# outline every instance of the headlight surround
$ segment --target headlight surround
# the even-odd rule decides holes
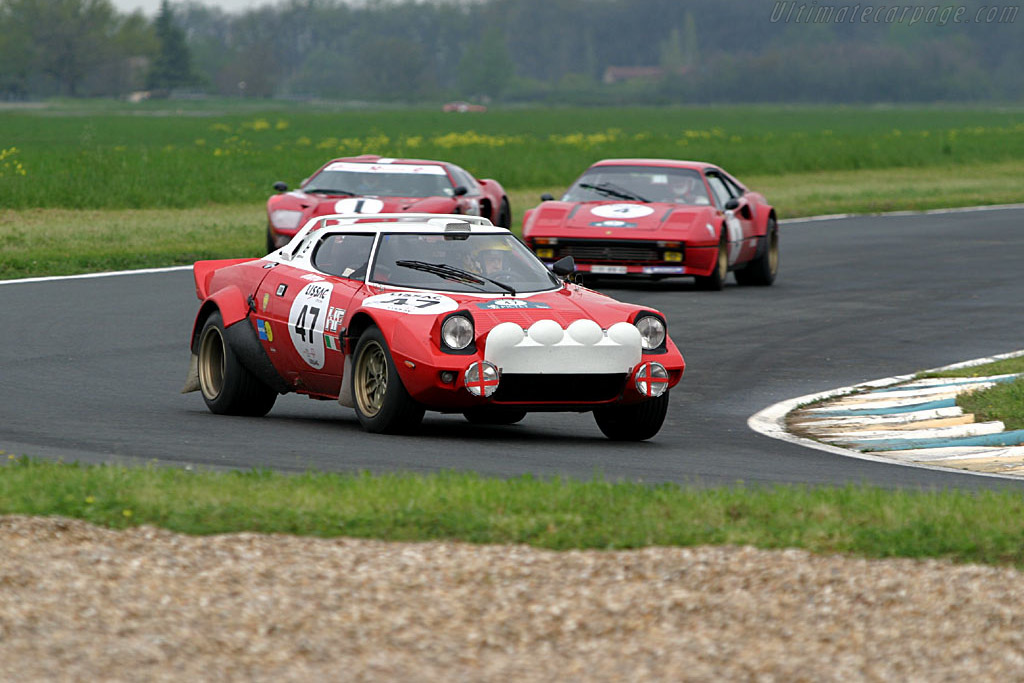
[[[293,210],[281,210],[272,211],[269,216],[271,224],[276,228],[281,229],[294,229],[298,227],[302,217],[302,212]]]
[[[638,317],[634,322],[641,335],[641,342],[643,351],[651,351],[660,349],[664,347],[666,338],[666,327],[664,321],[658,316],[651,314],[646,314]]]
[[[454,351],[462,351],[468,348],[473,344],[475,331],[472,320],[464,315],[453,314],[446,318],[441,326],[441,339],[444,346]]]

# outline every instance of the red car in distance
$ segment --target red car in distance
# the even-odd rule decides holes
[[[486,217],[492,224],[507,228],[511,226],[511,211],[507,195],[500,183],[492,179],[478,179],[462,168],[450,162],[380,157],[376,154],[332,159],[301,183],[298,189],[289,192],[286,183],[278,181],[273,187],[278,193],[269,198],[267,204],[267,252],[272,251],[285,245],[311,217],[330,214],[373,214],[406,212],[469,215]]]
[[[694,277],[698,288],[721,291],[730,271],[740,285],[771,285],[777,276],[779,259],[778,228],[775,210],[761,194],[751,190],[718,166],[706,162],[659,159],[606,159],[593,164],[570,187],[559,202],[545,194],[540,205],[525,212],[522,237],[541,260],[550,263],[572,255],[577,271],[598,276]]]

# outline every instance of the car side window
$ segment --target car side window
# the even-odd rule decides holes
[[[317,247],[312,259],[313,265],[322,272],[336,276],[355,279],[362,279],[365,275],[374,238],[373,234],[333,234],[325,237]]]
[[[481,194],[481,190],[479,185],[473,176],[463,169],[456,166],[451,166],[450,169],[456,185],[462,185],[467,188],[469,196],[475,196]]]
[[[723,173],[720,177],[729,189],[733,197],[741,197],[745,194],[745,190],[736,183],[732,178]]]
[[[716,173],[707,171],[706,176],[715,198],[716,204],[719,209],[724,209],[724,206],[733,195],[723,179]]]

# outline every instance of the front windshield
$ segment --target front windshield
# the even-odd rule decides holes
[[[382,235],[379,241],[370,280],[381,284],[456,292],[469,292],[501,294],[544,291],[559,286],[559,280],[520,242],[509,233],[489,234],[392,233]]]
[[[695,170],[668,167],[634,166],[599,166],[588,169],[569,189],[561,200],[572,202],[601,201],[622,201],[659,202],[698,205],[707,205],[711,203],[706,187],[699,172]]]
[[[310,193],[320,192],[353,196],[378,196],[418,198],[436,196],[454,196],[454,188],[444,168],[435,164],[376,164],[356,162],[333,162],[303,185],[303,191]]]

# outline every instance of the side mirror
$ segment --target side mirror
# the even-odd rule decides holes
[[[462,196],[468,194],[468,188],[463,185],[457,185],[453,190],[454,196]]]
[[[540,200],[543,202],[546,201],[550,201],[554,200],[554,197],[549,193],[545,193],[540,196]]]
[[[725,210],[736,210],[739,206],[739,200],[734,197],[728,200],[725,204]]]
[[[283,192],[287,191],[288,187],[286,183],[282,181],[278,181],[273,184],[274,189],[279,192]]]
[[[572,255],[566,256],[552,264],[551,269],[556,275],[563,278],[575,273],[576,269],[574,259]]]

